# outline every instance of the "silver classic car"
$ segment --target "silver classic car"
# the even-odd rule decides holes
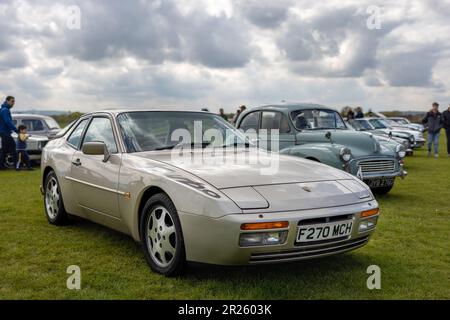
[[[240,116],[237,122],[236,127],[245,131],[251,129],[258,133],[264,130],[278,130],[278,135],[269,135],[269,139],[273,136],[280,153],[301,157],[326,164],[345,171],[357,176],[372,188],[374,192],[381,194],[387,193],[392,189],[396,176],[405,177],[407,172],[403,170],[401,161],[406,154],[405,146],[399,145],[395,151],[370,135],[349,130],[338,112],[333,109],[317,104],[299,103],[301,104],[270,105],[253,108]],[[266,144],[263,148],[272,149],[272,144]]]
[[[224,265],[264,264],[322,257],[355,249],[365,245],[374,231],[379,214],[378,205],[369,188],[357,178],[341,170],[299,158],[268,152],[255,147],[247,141],[246,137],[218,116],[205,112],[171,111],[124,111],[95,112],[82,117],[58,137],[50,141],[44,149],[41,166],[45,213],[49,223],[57,225],[66,223],[70,214],[88,219],[128,234],[141,243],[148,264],[155,271],[169,276],[179,274],[187,261]],[[189,142],[189,134],[195,138]],[[225,135],[222,140],[217,133]]]

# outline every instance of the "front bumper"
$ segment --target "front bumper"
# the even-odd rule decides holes
[[[375,200],[347,206],[289,212],[276,212],[256,214],[234,214],[215,219],[203,216],[181,212],[179,214],[183,231],[187,261],[223,265],[239,265],[277,263],[309,259],[327,256],[352,250],[364,246],[368,241],[375,228],[365,232],[359,232],[360,216],[361,211],[377,208],[379,204]],[[340,239],[335,239],[313,244],[296,244],[297,232],[299,222],[311,219],[318,219],[337,216],[350,217],[353,221],[352,231],[350,235]],[[253,247],[239,247],[239,237],[241,233],[247,232],[239,229],[243,223],[266,222],[272,221],[289,221],[289,226],[284,229],[271,229],[275,231],[288,230],[287,240],[284,244]]]
[[[415,140],[415,142],[413,146],[413,148],[420,148],[424,146],[425,144],[425,140],[423,139],[419,139]]]

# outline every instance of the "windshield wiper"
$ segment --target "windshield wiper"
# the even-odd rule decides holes
[[[195,147],[200,146],[203,148],[207,147],[210,143],[210,142],[195,143],[193,142],[191,143],[185,143],[181,144],[179,143],[171,145],[161,146],[162,147],[157,147],[151,150],[157,151],[160,150],[167,150],[172,149],[178,146],[182,147],[186,146],[190,146],[191,148]]]
[[[245,146],[246,148],[250,147],[250,143],[247,142],[243,143],[233,142],[235,143],[229,144],[225,144],[221,146],[223,148],[232,147]]]

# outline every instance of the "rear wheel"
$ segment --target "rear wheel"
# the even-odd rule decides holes
[[[169,276],[175,276],[180,274],[183,270],[186,263],[184,243],[180,221],[175,206],[167,195],[163,193],[159,193],[148,199],[145,205],[141,216],[140,227],[141,242],[147,262],[153,271]]]
[[[65,225],[68,221],[68,215],[64,207],[63,200],[60,187],[58,180],[54,171],[50,171],[47,175],[45,180],[44,187],[44,205],[47,219],[51,224],[58,225]]]

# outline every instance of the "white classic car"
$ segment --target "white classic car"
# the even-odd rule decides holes
[[[40,161],[42,152],[43,149],[49,140],[46,136],[38,136],[30,135],[27,141],[27,151],[29,155],[31,161],[36,161],[36,162]],[[5,166],[8,168],[13,168],[14,166],[12,154],[7,154],[5,160]],[[16,142],[18,138],[17,134],[13,133],[12,136]],[[0,151],[1,149],[1,136],[0,139]]]
[[[59,225],[68,221],[69,214],[83,217],[125,233],[141,243],[147,262],[154,271],[167,275],[180,274],[187,261],[224,265],[265,264],[315,258],[341,253],[364,246],[375,229],[379,213],[378,204],[367,185],[349,173],[310,160],[261,150],[248,143],[245,136],[217,115],[205,112],[171,111],[142,111],[117,110],[90,113],[83,116],[44,148],[41,164],[42,182],[46,217],[51,224]],[[195,135],[194,143],[179,138],[187,133]],[[210,135],[212,129],[225,135],[224,141]],[[272,162],[279,164],[268,171],[263,171]],[[200,123],[201,130],[195,130]]]

